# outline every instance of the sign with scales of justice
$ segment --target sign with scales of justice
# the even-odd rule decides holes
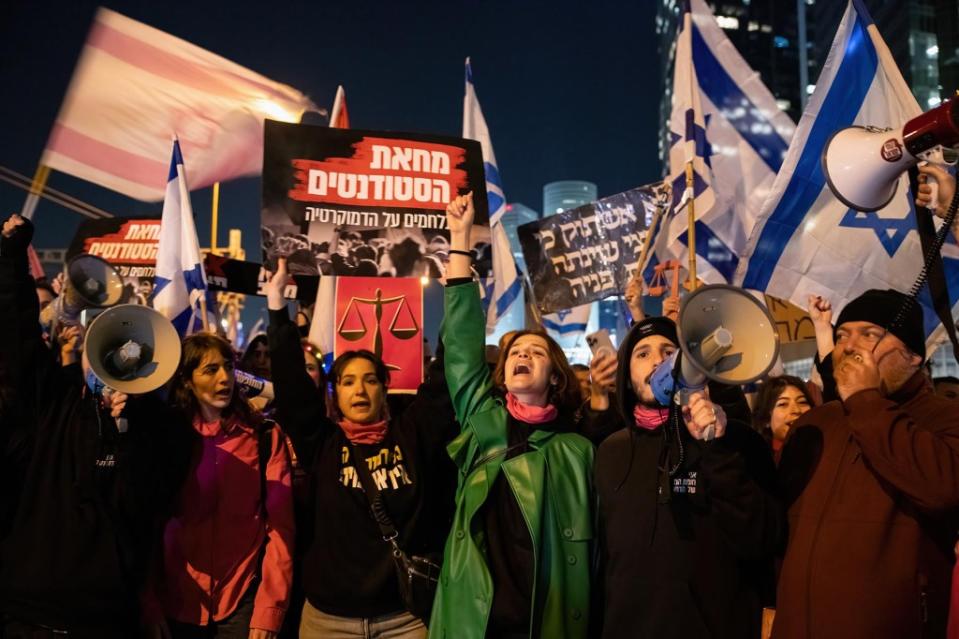
[[[423,370],[423,294],[421,282],[415,278],[339,277],[336,284],[335,339],[334,350],[336,357],[349,350],[368,349],[383,359],[391,373],[390,390],[394,392],[415,392],[422,380]]]

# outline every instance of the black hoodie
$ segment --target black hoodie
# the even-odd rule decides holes
[[[784,534],[784,514],[774,494],[775,468],[764,440],[744,423],[730,417],[725,436],[707,443],[693,440],[675,409],[664,426],[652,431],[632,426],[632,413],[637,399],[629,383],[628,360],[640,334],[633,328],[620,348],[620,369],[617,381],[618,409],[589,415],[597,432],[621,426],[599,446],[595,468],[596,486],[599,497],[600,534],[603,570],[603,637],[655,638],[688,637],[740,638],[758,636],[763,605],[772,605],[772,560]]]
[[[4,518],[0,546],[0,612],[14,620],[68,631],[71,637],[134,637],[139,620],[139,596],[152,544],[159,538],[161,518],[178,489],[189,460],[189,424],[179,422],[158,399],[132,397],[127,404],[129,430],[121,435],[114,421],[85,387],[79,365],[61,367],[41,339],[36,293],[27,268],[26,249],[33,228],[28,223],[0,243],[0,358],[17,374],[4,380],[5,390],[17,399],[15,405],[2,416]]]

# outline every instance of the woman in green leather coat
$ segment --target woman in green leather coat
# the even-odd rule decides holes
[[[429,627],[431,638],[585,638],[589,619],[594,500],[592,473],[594,451],[590,442],[574,432],[572,414],[578,404],[578,384],[560,347],[542,331],[519,331],[510,338],[492,377],[484,360],[485,322],[477,285],[472,281],[467,248],[474,215],[471,195],[456,198],[447,208],[451,244],[442,335],[446,348],[446,376],[462,432],[447,448],[459,471],[454,521],[446,546],[440,582]]]

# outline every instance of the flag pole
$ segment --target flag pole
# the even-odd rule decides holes
[[[50,171],[50,167],[41,163],[38,166],[31,184],[30,191],[20,214],[27,219],[32,219],[34,213],[38,204],[42,193],[46,185]]]
[[[645,264],[652,241],[652,237],[655,233],[661,219],[663,212],[663,207],[657,206],[644,240],[639,260],[637,264],[637,269],[633,277],[645,283],[642,276],[643,268]]]
[[[217,255],[218,216],[218,210],[220,183],[218,181],[213,183],[212,200],[211,225],[211,233],[210,254]]]
[[[687,290],[692,291],[696,290],[697,286],[696,260],[695,217],[694,169],[692,161],[687,161],[686,166],[686,186],[688,197],[687,205],[688,209],[688,265],[689,279],[687,283]]]

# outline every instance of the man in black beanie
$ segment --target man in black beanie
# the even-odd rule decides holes
[[[769,449],[759,434],[712,402],[721,389],[691,392],[687,408],[661,406],[653,395],[649,379],[654,371],[678,349],[676,324],[660,316],[638,321],[621,342],[615,375],[615,407],[610,407],[608,374],[605,381],[594,379],[586,431],[609,434],[598,448],[595,465],[595,485],[599,499],[600,543],[602,559],[601,609],[603,639],[633,638],[680,639],[704,637],[723,639],[758,637],[765,592],[772,597],[773,559],[784,530],[784,512],[774,495],[775,471]],[[715,425],[715,439],[706,441],[704,428]],[[610,370],[600,363],[591,369],[597,373]]]
[[[789,508],[789,538],[779,583],[773,639],[868,637],[872,639],[945,636],[954,543],[959,517],[959,412],[950,401],[936,397],[921,368],[925,353],[922,311],[918,304],[900,292],[871,290],[848,303],[838,316],[832,360],[839,399],[806,412],[795,424],[786,441],[779,469],[783,493]]]

